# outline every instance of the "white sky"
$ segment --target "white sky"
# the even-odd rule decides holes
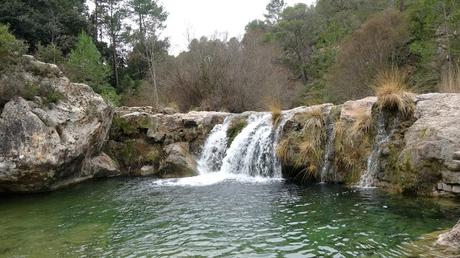
[[[229,37],[236,37],[240,38],[244,33],[245,26],[251,21],[255,19],[262,19],[265,12],[265,8],[269,0],[159,0],[169,14],[167,22],[167,28],[163,31],[162,36],[170,38],[171,47],[170,53],[176,55],[182,51],[186,50],[188,45],[187,34],[194,38],[198,38],[202,36],[212,36],[217,33],[228,32]],[[289,6],[300,2],[308,4],[313,4],[317,0],[284,0]]]

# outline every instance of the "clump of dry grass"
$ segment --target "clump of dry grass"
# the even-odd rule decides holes
[[[391,69],[378,74],[375,81],[375,92],[378,99],[377,103],[380,109],[383,110],[395,111],[404,116],[408,116],[412,115],[415,109],[415,105],[413,99],[414,95],[409,89],[407,82],[407,75],[400,71],[395,69]]]
[[[369,154],[371,147],[372,118],[370,112],[367,110],[358,110],[354,117],[353,121],[347,121],[341,120],[337,121],[334,129],[335,139],[334,143],[336,152],[335,164],[339,171],[346,173],[345,178],[347,183],[351,185],[359,180],[361,173],[365,168],[366,164],[366,160]]]
[[[453,69],[452,68],[442,74],[441,79],[441,81],[438,87],[439,91],[443,93],[460,93],[460,68],[458,67],[457,67]]]
[[[324,145],[326,138],[325,117],[320,107],[316,109],[313,109],[306,113],[300,115],[295,119],[303,122],[301,130],[297,132],[290,132],[288,136],[279,143],[276,151],[277,157],[281,160],[283,164],[288,164],[297,169],[297,174],[293,177],[301,181],[305,181],[311,179],[316,179],[318,170],[321,165],[324,152]]]
[[[281,118],[282,110],[282,106],[280,101],[271,101],[268,107],[272,115],[272,119],[273,125],[277,125],[279,122]]]

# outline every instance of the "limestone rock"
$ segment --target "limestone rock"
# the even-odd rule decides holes
[[[91,167],[92,174],[96,177],[112,177],[121,175],[121,172],[117,163],[106,154],[105,153],[101,153],[100,155],[92,159],[90,163]]]
[[[359,100],[349,101],[345,102],[341,107],[341,111],[340,118],[341,120],[350,121],[354,121],[357,117],[362,115],[364,113],[370,115],[372,110],[373,105],[374,105],[378,98],[374,97],[369,97]]]
[[[220,112],[196,112],[171,114],[163,113],[156,113],[156,110],[150,107],[117,107],[110,132],[110,138],[104,150],[121,165],[121,170],[132,176],[181,177],[196,174],[196,165],[194,165],[194,157],[198,155],[205,140],[215,125],[222,123],[229,114]]]
[[[416,100],[415,123],[407,129],[404,135],[405,146],[401,154],[401,166],[407,163],[414,167],[416,171],[420,171],[417,167],[423,166],[433,170],[438,170],[442,177],[440,183],[451,184],[456,184],[460,183],[460,173],[456,173],[460,168],[458,162],[453,159],[460,148],[460,130],[459,126],[460,116],[460,94],[447,94],[434,93],[430,94],[417,95]],[[441,190],[454,189],[450,187]]]
[[[23,75],[24,81],[20,82],[49,88],[63,96],[57,102],[44,105],[38,97],[33,101],[27,101],[20,97],[14,98],[5,105],[0,116],[0,191],[29,192],[50,190],[87,179],[92,177],[90,166],[91,158],[98,155],[103,144],[110,126],[113,113],[113,109],[97,94],[88,85],[71,83],[56,66],[36,61],[33,57],[27,56],[24,67]]]
[[[453,229],[446,233],[442,234],[438,237],[437,244],[443,246],[447,246],[453,248],[454,248],[460,251],[460,222],[459,222],[455,225]]]
[[[197,164],[195,158],[190,154],[188,144],[189,143],[184,142],[178,143],[171,144],[165,147],[166,158],[160,168],[161,177],[166,178],[174,178],[196,176],[197,174]]]
[[[460,151],[458,151],[453,154],[453,159],[456,160],[460,160]]]
[[[454,161],[446,162],[446,166],[448,170],[456,172],[460,172],[460,161],[458,160],[452,160]]]

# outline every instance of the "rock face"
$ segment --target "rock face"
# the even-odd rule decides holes
[[[114,117],[109,139],[104,149],[107,154],[119,164],[123,175],[140,176],[153,176],[161,178],[183,177],[196,175],[196,159],[206,138],[215,125],[222,123],[229,113],[213,112],[192,112],[185,114],[169,114],[169,112],[157,113],[151,108],[147,107],[131,108],[124,107],[116,110]]]
[[[389,155],[382,157],[387,160],[389,170],[386,171],[387,177],[397,177],[394,179],[402,183],[401,188],[417,192],[424,192],[428,194],[437,191],[442,194],[451,194],[455,195],[460,193],[460,171],[458,156],[458,152],[460,149],[460,112],[460,94],[424,94],[416,97],[416,107],[414,117],[414,122],[408,126],[397,131],[393,134],[399,134],[401,143],[394,149],[399,151],[390,151]],[[392,169],[400,173],[390,175]]]
[[[87,85],[72,83],[64,76],[57,66],[36,61],[33,57],[25,56],[23,81],[17,82],[26,85],[33,85],[38,88],[47,87],[55,95],[60,97],[53,103],[45,103],[44,97],[35,97],[34,101],[28,101],[20,97],[14,98],[4,106],[0,118],[0,191],[29,192],[52,190],[73,183],[93,177],[90,167],[92,158],[98,155],[102,147],[112,120],[113,109]]]

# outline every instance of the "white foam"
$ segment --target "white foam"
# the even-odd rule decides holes
[[[251,184],[269,184],[275,182],[280,182],[284,180],[280,178],[272,178],[256,176],[251,176],[243,174],[238,174],[222,172],[216,172],[212,173],[203,174],[193,177],[184,178],[178,179],[168,179],[160,180],[153,182],[153,185],[158,186],[191,186],[196,187],[213,185],[221,183],[227,181],[231,181],[240,183]]]

